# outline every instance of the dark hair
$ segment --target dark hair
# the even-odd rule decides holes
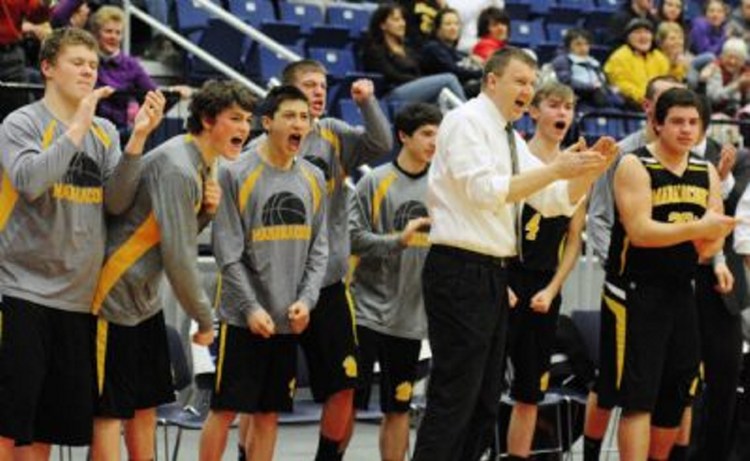
[[[236,104],[245,111],[252,113],[256,103],[256,99],[249,89],[237,81],[223,80],[209,80],[197,91],[193,95],[189,107],[189,115],[187,121],[187,131],[193,135],[202,133],[204,119],[214,119],[224,110]]]
[[[70,46],[83,46],[98,54],[99,48],[96,40],[91,33],[79,28],[67,27],[55,29],[46,37],[42,43],[39,54],[39,63],[46,61],[53,65],[64,48]]]
[[[492,23],[500,23],[505,24],[509,29],[511,19],[505,10],[497,7],[488,7],[482,10],[477,20],[477,36],[481,38],[485,36],[489,33],[489,29]]]
[[[433,28],[431,34],[434,39],[438,39],[437,35],[440,27],[442,23],[444,17],[449,14],[453,14],[459,17],[460,22],[460,15],[456,9],[450,7],[446,7],[439,10],[434,18],[433,23]],[[458,42],[450,44],[455,46]]]
[[[281,79],[283,85],[295,85],[297,79],[301,74],[311,72],[318,72],[327,75],[327,70],[321,62],[311,59],[302,59],[302,60],[290,63],[291,64],[286,65],[282,71]]]
[[[684,26],[685,0],[679,0],[681,4],[681,8],[680,13],[678,17],[675,22],[676,22],[682,26]],[[666,1],[662,0],[659,5],[657,13],[658,18],[662,21],[667,21],[667,20],[664,14],[664,8]],[[689,1],[691,0],[686,0]]]
[[[394,124],[397,133],[402,132],[407,135],[410,136],[421,127],[425,125],[439,125],[442,120],[442,113],[438,107],[432,104],[424,103],[413,103],[407,105],[398,111],[395,117]]]
[[[697,111],[701,118],[702,124],[704,121],[704,114],[706,107],[704,103],[696,93],[691,90],[683,88],[671,88],[660,95],[657,101],[654,113],[654,117],[657,125],[662,125],[666,120],[669,110],[675,107],[694,107]],[[707,127],[704,123],[703,128]]]
[[[704,15],[707,14],[709,6],[713,3],[717,3],[721,6],[723,7],[725,14],[729,15],[729,7],[725,1],[721,0],[706,0],[703,6],[703,11]]]
[[[483,84],[486,82],[487,76],[491,73],[501,76],[511,60],[515,59],[535,69],[537,68],[537,63],[535,59],[525,51],[522,49],[510,46],[506,46],[492,54],[485,64],[483,71]]]
[[[381,26],[395,10],[400,10],[403,16],[405,11],[401,5],[393,3],[386,3],[380,5],[371,15],[368,30],[368,40],[372,43],[383,43],[384,39],[383,31],[382,31]]]
[[[580,38],[584,39],[590,44],[592,44],[592,34],[588,30],[581,28],[572,28],[567,30],[564,36],[564,45],[566,50],[570,50],[572,42]]]
[[[662,75],[652,78],[647,84],[645,94],[645,99],[652,101],[655,95],[656,91],[656,85],[660,82],[668,82],[678,84],[682,83],[678,79],[673,76],[669,75]]]
[[[309,105],[309,102],[305,94],[298,88],[292,85],[284,85],[275,87],[269,91],[262,105],[261,115],[265,117],[273,118],[281,105],[283,103],[287,101],[303,101]]]

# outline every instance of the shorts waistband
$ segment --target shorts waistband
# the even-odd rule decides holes
[[[504,268],[508,268],[515,257],[500,257],[488,255],[452,246],[437,244],[432,244],[430,250],[430,251],[447,256],[455,257],[470,261],[477,264],[497,266]]]

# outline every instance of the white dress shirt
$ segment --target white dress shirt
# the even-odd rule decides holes
[[[507,200],[512,172],[509,148],[505,127],[507,122],[490,98],[483,93],[447,114],[440,126],[437,141],[437,151],[429,171],[427,201],[432,222],[429,240],[434,244],[443,244],[497,257],[516,256],[516,238],[514,228],[513,204]],[[570,203],[566,181],[557,181],[525,199],[544,216],[572,215],[578,205]],[[531,153],[522,137],[515,132],[520,172],[543,166],[542,162]]]

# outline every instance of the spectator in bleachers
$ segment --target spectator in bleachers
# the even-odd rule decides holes
[[[460,36],[461,22],[458,12],[452,8],[444,8],[436,15],[434,23],[433,38],[424,45],[421,54],[421,68],[424,74],[430,75],[448,72],[455,74],[461,83],[467,96],[472,97],[479,93],[482,73],[481,64],[467,54],[458,50],[457,45]]]
[[[484,62],[495,52],[505,47],[510,35],[510,17],[505,10],[495,7],[489,7],[482,11],[477,21],[477,34],[479,39],[472,49],[472,55]]]
[[[626,105],[638,110],[643,100],[648,82],[654,77],[668,74],[670,70],[669,60],[661,51],[653,47],[653,24],[649,19],[635,18],[629,22],[626,29],[627,37],[627,42],[615,50],[605,63],[604,70],[610,82],[622,95],[626,101]]]
[[[108,119],[118,128],[122,136],[126,137],[131,118],[129,114],[133,113],[136,106],[135,97],[137,92],[144,92],[154,90],[158,87],[146,72],[137,59],[122,52],[121,47],[123,29],[125,25],[124,11],[120,8],[115,6],[102,6],[92,17],[91,29],[98,42],[100,55],[100,63],[97,81],[97,86],[103,86],[107,85],[122,93],[116,94],[100,103],[97,110],[97,114]]]
[[[654,25],[659,22],[656,14],[656,10],[653,5],[652,0],[632,0],[623,4],[622,9],[612,16],[609,25],[609,32],[607,35],[609,38],[608,46],[615,47],[626,43],[629,32],[627,27],[632,20],[637,18],[649,20]]]
[[[407,25],[406,32],[407,44],[414,49],[419,50],[425,42],[429,40],[433,34],[434,24],[434,19],[439,11],[446,6],[446,0],[395,0],[402,6]]]
[[[663,0],[660,5],[657,14],[658,24],[667,22],[670,23],[675,23],[682,27],[683,31],[687,30],[684,15],[684,6],[682,0]]]
[[[691,51],[697,56],[706,53],[711,53],[715,57],[721,53],[722,46],[726,38],[726,29],[728,6],[721,0],[709,0],[705,5],[704,16],[695,18],[692,22],[692,26],[690,34],[690,43]]]
[[[60,0],[52,10],[50,17],[50,24],[54,28],[70,26],[68,27],[86,28],[90,13],[90,8],[88,4],[88,0]]]
[[[460,39],[457,48],[462,51],[470,52],[477,40],[478,34],[477,27],[477,23],[479,16],[486,8],[491,7],[503,8],[504,4],[504,0],[447,0],[449,6],[457,10],[461,19],[463,25]]]
[[[138,106],[137,100],[142,93],[156,89],[157,86],[136,58],[123,53],[121,49],[122,34],[125,23],[124,11],[120,7],[110,6],[103,6],[93,15],[91,23],[92,31],[98,42],[100,55],[100,63],[97,81],[97,86],[107,85],[115,89],[117,93],[99,104],[97,111],[99,115],[112,121],[119,130],[123,140],[127,140],[131,125],[133,115],[137,112]],[[180,93],[180,97],[189,97],[192,89],[182,85],[169,87],[169,91]]]
[[[657,46],[664,54],[668,58],[670,66],[669,74],[681,81],[685,80],[691,67],[692,57],[685,49],[685,33],[682,27],[678,23],[665,21],[659,24],[656,35]]]
[[[418,55],[405,44],[405,21],[402,6],[395,4],[385,4],[379,6],[372,14],[369,29],[369,40],[365,48],[365,70],[383,74],[387,98],[416,102],[437,102],[444,89],[448,89],[460,99],[465,101],[466,97],[458,78],[454,74],[445,73],[422,77]]]
[[[24,21],[29,24],[46,22],[49,14],[48,2],[40,0],[1,0],[0,5],[0,82],[28,82],[28,75],[26,69],[26,57],[21,43],[23,36],[22,28]],[[0,91],[0,123],[7,114],[28,102],[28,96],[22,92]]]
[[[558,55],[552,62],[554,72],[560,82],[572,87],[578,99],[584,104],[596,107],[606,107],[620,99],[614,95],[608,85],[599,61],[589,54],[592,36],[586,29],[578,28],[572,28],[566,32],[564,42],[566,53]]]
[[[719,58],[705,67],[701,73],[701,77],[706,83],[706,92],[714,112],[720,112],[732,116],[745,104],[750,100],[750,68],[747,64],[748,48],[745,42],[738,38],[731,38],[726,40]]]
[[[740,4],[733,11],[728,21],[726,31],[727,37],[736,37],[744,39],[747,44],[750,45],[750,0],[741,0]]]

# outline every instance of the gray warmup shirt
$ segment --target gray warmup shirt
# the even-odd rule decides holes
[[[108,219],[107,255],[94,302],[94,311],[112,323],[129,326],[136,325],[158,313],[161,308],[159,288],[165,273],[180,304],[189,316],[197,321],[202,332],[212,329],[211,303],[203,289],[197,262],[198,254],[197,238],[203,193],[203,178],[208,175],[208,169],[190,135],[179,135],[158,146],[143,159],[143,169],[134,204],[125,214]]]
[[[230,325],[246,328],[248,315],[260,308],[266,310],[275,323],[277,335],[291,333],[287,316],[289,306],[300,299],[312,310],[316,303],[327,265],[328,247],[325,214],[326,210],[325,185],[322,175],[316,167],[304,160],[296,160],[290,170],[280,170],[264,162],[255,151],[251,151],[220,171],[220,182],[223,193],[221,204],[212,228],[212,242],[216,259],[222,275],[221,299],[219,317]]]
[[[96,116],[79,149],[64,133],[69,129],[50,112],[41,100],[18,109],[6,118],[0,130],[0,294],[19,298],[53,308],[74,312],[90,312],[93,297],[104,256],[105,244],[105,209],[112,213],[123,212],[132,202],[140,172],[140,156],[121,155],[118,133],[109,121]]]
[[[405,248],[399,241],[400,233],[411,219],[428,216],[425,200],[427,189],[427,170],[418,176],[410,175],[393,163],[388,163],[373,170],[358,182],[356,195],[351,202],[350,223],[352,253],[360,258],[354,270],[350,288],[355,304],[357,324],[385,334],[404,338],[420,340],[426,337],[427,323],[422,294],[421,275],[424,262],[429,247],[428,238],[429,229],[420,229]]]
[[[390,125],[376,99],[371,97],[360,107],[364,121],[364,127],[353,127],[340,120],[332,118],[325,118],[317,122],[303,142],[299,156],[312,163],[322,171],[325,179],[328,200],[327,209],[327,221],[329,248],[328,264],[323,283],[324,287],[343,280],[347,272],[350,247],[348,224],[348,193],[344,181],[357,167],[379,158],[392,151],[393,139]],[[254,150],[266,136],[260,136],[249,147]]]

